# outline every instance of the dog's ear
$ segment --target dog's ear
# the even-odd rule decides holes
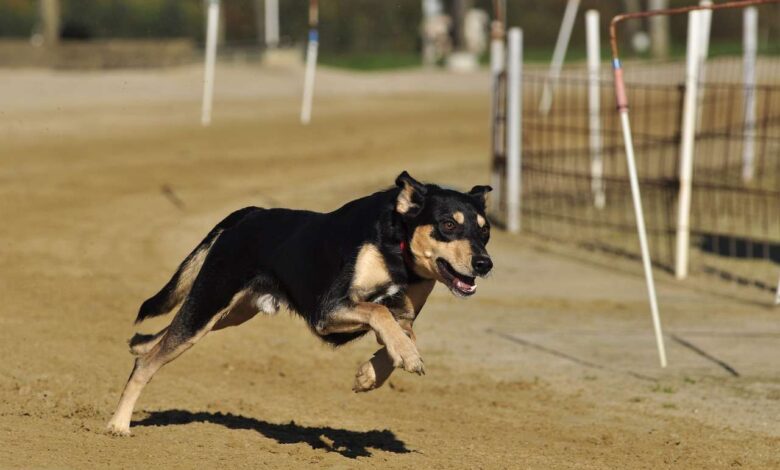
[[[492,186],[482,185],[476,185],[467,193],[479,203],[483,210],[486,207],[488,195],[492,190]]]
[[[402,215],[408,217],[415,217],[422,211],[425,200],[425,195],[427,191],[426,187],[404,171],[396,179],[395,183],[401,189],[398,195],[396,203],[396,211]]]

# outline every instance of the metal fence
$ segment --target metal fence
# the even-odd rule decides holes
[[[691,217],[691,274],[707,273],[764,290],[775,289],[780,273],[780,85],[761,85],[746,91],[741,84],[707,83],[701,96],[694,163]],[[615,110],[612,81],[603,80],[597,85],[601,96],[600,129],[595,136],[590,126],[587,77],[562,77],[556,86],[554,106],[546,116],[537,107],[547,77],[541,74],[525,74],[524,81],[522,206],[523,230],[557,240],[574,243],[582,247],[639,258],[639,251],[620,127]],[[628,86],[638,170],[652,258],[658,268],[673,271],[679,180],[678,161],[684,88],[671,80],[652,85],[639,80]],[[755,120],[745,116],[748,91],[756,99]],[[752,145],[752,178],[745,174],[745,156]]]

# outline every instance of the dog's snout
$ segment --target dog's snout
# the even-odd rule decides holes
[[[488,274],[491,270],[493,266],[492,261],[489,256],[483,255],[477,255],[472,258],[472,265],[474,272],[478,275],[484,275]]]

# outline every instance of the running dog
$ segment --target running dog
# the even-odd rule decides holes
[[[132,412],[142,389],[160,368],[183,353],[211,331],[242,324],[260,312],[272,314],[285,307],[303,317],[314,334],[332,345],[339,346],[373,331],[382,347],[372,358],[358,368],[353,391],[368,391],[383,385],[395,367],[423,375],[424,363],[417,349],[412,325],[437,281],[443,283],[455,296],[468,297],[476,292],[475,278],[487,275],[494,266],[486,250],[491,227],[484,213],[489,186],[475,186],[468,194],[417,181],[405,171],[397,177],[395,187],[353,201],[330,213],[275,208],[269,209],[250,207],[235,211],[213,228],[199,245],[184,260],[170,280],[157,294],[143,302],[135,322],[167,313],[182,304],[168,327],[153,335],[136,334],[129,342],[136,361],[107,431],[128,436]]]

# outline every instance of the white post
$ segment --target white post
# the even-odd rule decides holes
[[[661,367],[667,367],[666,354],[657,300],[647,239],[639,185],[635,161],[634,149],[630,124],[627,95],[623,75],[623,71],[619,60],[616,56],[613,60],[614,81],[617,107],[619,111],[624,142],[630,184],[642,259],[657,346]]]
[[[310,34],[306,57],[306,64],[304,85],[302,107],[300,119],[302,124],[306,125],[310,123],[311,117],[314,88],[316,67],[318,51],[318,43],[317,32],[313,30]]]
[[[636,167],[633,142],[631,132],[627,94],[623,76],[623,70],[619,58],[613,56],[613,66],[616,102],[620,117],[630,183],[642,258],[652,316],[653,323],[661,367],[666,367],[667,361],[660,319],[648,245],[640,192]]]
[[[675,276],[679,279],[687,278],[690,229],[689,225],[691,201],[691,194],[696,124],[699,75],[702,16],[702,11],[693,11],[688,13],[688,21],[686,83],[682,121],[682,129],[680,153],[680,187],[679,192],[676,243]]]
[[[775,305],[780,305],[780,277],[778,280],[778,283],[776,291],[775,301]]]
[[[568,0],[567,5],[559,32],[546,82],[543,91],[539,106],[539,111],[544,115],[548,114],[552,105],[554,90],[557,84],[576,18],[580,2],[580,0]]]
[[[522,140],[521,136],[522,126],[522,30],[518,28],[510,28],[508,35],[507,101],[507,120],[506,124],[507,134],[507,228],[510,233],[518,233],[521,228],[520,214],[521,208],[521,172]]]
[[[602,209],[605,205],[605,195],[603,177],[603,166],[600,106],[600,67],[601,63],[600,50],[600,16],[598,10],[587,10],[586,15],[586,26],[587,60],[589,84],[588,94],[589,112],[589,136],[591,163],[591,188],[593,193],[595,208]]]
[[[701,10],[701,15],[699,55],[699,81],[696,128],[697,132],[701,129],[704,107],[706,71],[706,61],[708,57],[710,41],[711,31],[712,9]],[[712,0],[700,0],[700,6],[713,6]]]
[[[266,47],[271,48],[276,48],[279,43],[279,17],[278,0],[265,0],[265,39]]]
[[[302,124],[307,125],[310,123],[311,117],[313,96],[314,92],[315,78],[318,50],[318,27],[319,19],[318,0],[310,0],[309,5],[309,34],[307,52],[303,96],[300,119]]]
[[[208,0],[207,23],[206,48],[204,78],[204,87],[202,103],[202,111],[201,122],[204,127],[210,125],[211,120],[215,76],[215,67],[217,47],[219,18],[219,13],[220,5],[219,0]]]
[[[496,106],[500,106],[496,98],[498,80],[500,75],[504,72],[506,55],[504,37],[504,27],[502,23],[496,20],[492,25],[492,29],[490,50],[491,90],[491,102],[490,127],[493,134],[491,140],[491,148],[494,144],[498,110]],[[504,192],[503,191],[503,182],[499,171],[494,171],[491,175],[491,184],[497,196],[489,198],[491,206],[491,210],[498,212]]]
[[[505,67],[505,48],[502,40],[495,38],[491,40],[490,51],[490,65],[491,75],[494,77],[503,72]]]
[[[661,367],[667,367],[667,362],[656,292],[654,282],[644,219],[637,173],[629,118],[627,108],[620,111],[621,122],[626,151],[626,155],[633,201],[644,271],[645,275],[654,329]]]
[[[743,181],[748,182],[752,181],[754,174],[755,139],[756,133],[756,67],[758,20],[758,10],[754,6],[744,9],[743,26],[744,57],[743,62],[744,112],[743,153],[743,162],[742,175]]]

